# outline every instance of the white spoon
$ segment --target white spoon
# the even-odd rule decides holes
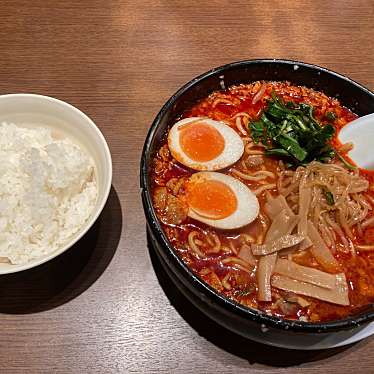
[[[372,170],[374,170],[374,113],[367,115],[359,118],[349,123],[340,130],[338,137],[342,144],[349,142],[353,142],[353,149],[348,152],[349,157],[361,168]]]

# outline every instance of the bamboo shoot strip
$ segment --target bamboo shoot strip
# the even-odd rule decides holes
[[[318,263],[328,271],[332,273],[336,273],[340,271],[340,266],[323,240],[318,231],[315,227],[312,222],[308,221],[308,235],[314,245],[310,249],[311,253],[316,259]]]
[[[323,288],[315,285],[299,281],[279,274],[275,274],[272,278],[272,285],[277,288],[287,291],[302,295],[312,297],[321,300],[336,304],[345,306],[349,305],[348,288],[346,280],[344,274],[337,274],[335,287],[332,289]]]
[[[331,289],[335,287],[336,280],[336,276],[310,267],[302,266],[292,261],[285,259],[278,259],[275,267],[274,272],[294,279],[308,283],[314,284],[321,287]]]

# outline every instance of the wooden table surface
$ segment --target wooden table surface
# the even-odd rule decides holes
[[[148,128],[161,106],[181,85],[210,68],[238,60],[267,57],[295,59],[318,64],[347,75],[374,90],[374,50],[372,46],[374,35],[374,0],[307,1],[148,1],[2,0],[0,6],[0,93],[31,92],[53,96],[69,102],[86,112],[98,125],[107,139],[112,153],[114,170],[112,191],[101,218],[94,227],[74,248],[47,264],[23,273],[0,277],[0,372],[5,373],[152,373],[329,373],[374,373],[374,340],[370,338],[346,349],[318,352],[297,352],[267,347],[241,338],[222,329],[190,307],[166,279],[156,260],[151,258],[147,245],[145,224],[138,187],[140,154]]]

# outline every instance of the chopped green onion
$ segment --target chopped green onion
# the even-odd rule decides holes
[[[314,109],[311,105],[304,103],[295,104],[290,102],[284,103],[282,99],[276,95],[274,91],[270,94],[272,98],[258,121],[249,123],[248,128],[255,143],[262,142],[266,147],[266,154],[274,156],[285,157],[293,166],[304,165],[314,160],[322,162],[329,162],[336,155],[329,142],[335,134],[335,128],[330,123],[324,126],[320,125],[313,116]]]
[[[237,291],[237,296],[241,296],[242,297],[247,296],[253,292],[254,291],[254,287],[252,286],[247,286],[247,287],[241,290]]]
[[[331,120],[329,121],[334,121],[336,118],[336,114],[333,112],[326,112],[325,115],[326,119]]]
[[[299,161],[303,161],[307,155],[307,152],[302,148],[300,146],[296,140],[291,137],[286,135],[281,135],[278,141],[281,146],[289,153],[293,156]]]
[[[337,157],[338,155],[338,158],[342,161],[346,168],[348,168],[350,170],[356,170],[357,168],[357,167],[348,162],[341,154],[336,151],[335,150]]]
[[[291,157],[291,156],[286,150],[279,148],[274,148],[265,151],[265,155],[270,156],[287,157]]]
[[[326,190],[325,193],[326,200],[328,204],[332,206],[335,202],[334,201],[334,197],[332,193],[330,191]]]

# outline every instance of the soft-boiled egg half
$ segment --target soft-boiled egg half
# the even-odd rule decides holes
[[[213,120],[208,118],[196,117],[191,117],[179,121],[173,125],[169,132],[168,139],[168,146],[173,157],[182,164],[192,169],[213,171],[225,168],[236,162],[242,155],[244,151],[244,146],[243,141],[237,132],[223,122]]]
[[[188,216],[213,227],[221,229],[235,229],[246,225],[252,222],[259,214],[259,205],[258,200],[254,193],[244,184],[238,180],[228,175],[215,172],[197,172],[191,176],[186,184],[185,193],[185,200],[188,207]]]

